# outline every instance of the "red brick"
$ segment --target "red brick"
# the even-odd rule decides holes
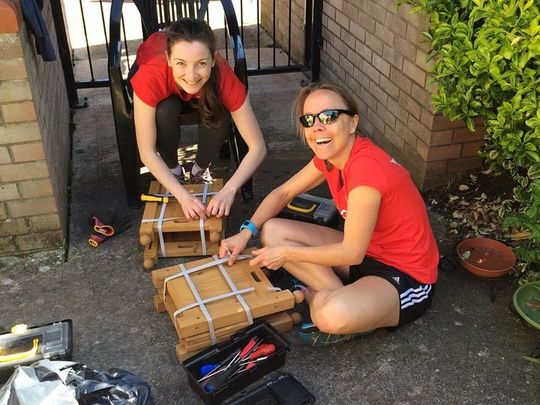
[[[469,157],[478,156],[478,153],[484,144],[483,140],[479,142],[474,142],[464,143],[463,146],[461,154],[462,157]]]
[[[435,130],[443,130],[466,127],[462,120],[452,121],[450,120],[445,116],[439,113],[440,114],[435,114],[433,118],[433,124],[432,129]]]
[[[375,35],[377,37],[390,46],[393,46],[394,42],[394,34],[391,30],[390,31],[388,26],[382,23],[376,22]]]
[[[459,158],[461,153],[462,145],[460,144],[453,144],[449,145],[437,146],[429,148],[429,151],[427,161],[429,162],[434,161],[454,159]]]
[[[380,55],[384,54],[383,53],[383,45],[384,45],[383,41],[379,39],[373,34],[369,32],[366,32],[366,44],[376,53]]]
[[[360,41],[364,41],[366,32],[365,29],[355,22],[356,18],[351,18],[350,27],[350,31],[352,35]]]
[[[467,127],[463,128],[458,128],[454,130],[454,134],[453,141],[454,143],[467,142],[472,142],[476,141],[483,140],[485,135],[485,128],[480,128],[474,132],[469,131]]]
[[[446,173],[448,164],[447,165],[447,161],[437,161],[435,162],[427,162],[426,171],[426,176],[438,176]]]
[[[383,58],[376,54],[373,54],[372,63],[375,68],[383,75],[387,77],[391,76],[390,75],[390,64],[383,59]]]
[[[367,14],[363,12],[359,12],[358,19],[358,23],[367,31],[371,33],[375,33],[375,21],[372,17]]]
[[[45,161],[38,161],[34,162],[13,164],[0,165],[0,182],[9,182],[40,178],[45,178],[49,176],[48,168]]]
[[[11,123],[33,121],[37,119],[33,101],[27,101],[25,102],[10,104],[5,104],[1,106],[3,118],[6,123]]]
[[[420,156],[423,160],[427,161],[429,154],[430,151],[429,146],[425,143],[419,140],[418,141],[416,147],[416,151]]]
[[[432,132],[430,146],[433,146],[448,145],[452,143],[453,135],[453,131],[451,130],[448,130],[444,131],[436,131]]]
[[[368,14],[374,18],[376,20],[382,23],[386,22],[385,21],[387,12],[384,8],[373,2],[369,1],[368,4]]]
[[[448,173],[461,173],[466,171],[475,169],[481,167],[482,163],[482,159],[479,157],[463,157],[463,158],[448,160]]]
[[[391,69],[390,78],[394,84],[398,86],[400,89],[404,90],[406,94],[410,94],[412,86],[412,81],[408,78],[399,70],[392,67]]]
[[[403,72],[410,78],[417,83],[423,88],[426,82],[426,75],[425,71],[418,67],[415,63],[411,62],[404,58],[403,67]]]
[[[403,56],[396,52],[393,48],[386,45],[384,45],[383,48],[383,55],[384,59],[394,66],[400,71],[401,71],[403,64]]]
[[[384,91],[391,97],[395,100],[398,100],[399,96],[399,88],[392,83],[389,79],[383,76],[380,76],[380,79],[379,84]]]
[[[418,139],[414,133],[404,124],[399,120],[396,120],[396,131],[412,149],[416,150]]]
[[[11,0],[0,0],[0,33],[11,33],[18,32],[21,22],[21,14],[20,9],[15,1]]]
[[[432,129],[433,129],[434,116],[432,112],[426,108],[422,108],[420,120],[427,128]]]
[[[56,213],[57,211],[56,203],[54,197],[50,196],[52,197],[37,198],[7,202],[6,204],[9,215],[14,218],[23,217],[33,216],[52,213]]]
[[[377,105],[377,114],[383,119],[387,126],[388,127],[393,131],[395,128],[396,122],[396,118],[392,111],[388,110],[383,104],[379,103]]]
[[[421,105],[416,102],[413,98],[403,92],[400,92],[399,98],[399,102],[411,115],[412,116],[416,119],[420,117],[421,109]]]
[[[397,133],[393,131],[390,127],[386,126],[385,128],[384,135],[394,146],[395,148],[399,150],[403,150],[404,144],[404,140]]]

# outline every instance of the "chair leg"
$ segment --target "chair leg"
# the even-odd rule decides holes
[[[127,197],[127,201],[130,208],[137,208],[141,206],[140,195],[140,165],[138,151],[134,131],[130,131],[125,128],[120,128],[117,133],[117,138],[118,148],[124,183]]]

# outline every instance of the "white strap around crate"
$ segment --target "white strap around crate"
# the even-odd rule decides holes
[[[165,213],[167,204],[166,202],[162,202],[159,218],[155,219],[143,219],[141,223],[153,222],[157,222],[158,238],[159,238],[161,254],[162,257],[167,257],[163,231],[162,226],[163,222],[169,220],[164,217]],[[206,240],[204,233],[204,220],[201,218],[199,221],[199,225],[202,249],[203,255],[207,255],[207,251]],[[203,193],[191,193],[195,197],[202,196],[202,202],[204,206],[206,203],[207,196],[217,194],[217,192],[208,192],[208,184],[204,183]],[[155,194],[156,196],[161,197],[170,197],[171,195],[169,191],[164,194]]]
[[[175,318],[183,312],[192,308],[199,307],[207,320],[212,344],[216,344],[217,340],[215,334],[215,330],[211,316],[206,308],[206,304],[212,302],[233,296],[237,296],[236,297],[246,312],[249,324],[253,324],[253,317],[250,309],[241,294],[254,291],[255,287],[249,287],[244,289],[238,290],[223,265],[229,258],[220,259],[213,255],[214,261],[200,265],[191,269],[187,270],[183,264],[179,264],[180,272],[172,275],[165,278],[163,290],[163,298],[164,302],[167,288],[167,283],[171,280],[180,277],[184,277],[190,288],[194,296],[196,302],[178,309],[174,312],[173,317]],[[221,295],[211,297],[203,300],[200,296],[189,274],[201,270],[218,265],[218,266],[232,291]],[[252,257],[248,255],[239,255],[236,260],[242,260]]]

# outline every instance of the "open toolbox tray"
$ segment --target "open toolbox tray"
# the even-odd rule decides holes
[[[31,327],[24,325],[18,325],[12,328],[12,331],[0,334],[0,383],[6,381],[13,372],[14,368],[18,366],[30,364],[41,359],[60,360],[70,360],[73,346],[72,339],[72,321],[68,319],[43,325]]]
[[[266,405],[312,405],[315,401],[315,397],[297,380],[291,375],[287,373],[282,373],[276,378],[263,384],[258,386],[251,390],[243,392],[231,399],[224,402],[225,405],[251,405],[255,404]]]
[[[226,399],[272,371],[281,367],[285,364],[286,354],[290,346],[289,342],[264,320],[259,320],[247,328],[237,333],[227,342],[213,346],[181,363],[187,374],[190,385],[206,404],[212,405],[221,403]],[[275,345],[276,351],[267,359],[256,363],[253,368],[231,377],[224,385],[212,392],[207,392],[202,385],[197,382],[201,377],[200,370],[201,366],[209,364],[219,364],[236,351],[243,348],[252,337],[262,338],[264,343],[270,343]]]

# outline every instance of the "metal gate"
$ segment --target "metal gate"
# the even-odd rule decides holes
[[[302,71],[309,73],[313,82],[319,80],[322,15],[323,0],[233,0],[248,63],[248,75],[260,75]],[[108,87],[107,61],[108,47],[108,25],[111,0],[50,0],[55,23],[58,43],[71,106],[76,107],[85,106],[79,103],[77,89]],[[139,13],[134,3],[126,0],[123,9],[122,33],[126,60],[128,68],[134,60],[137,47],[142,41],[144,35]],[[228,57],[229,45],[226,40],[225,20],[220,13],[221,2],[217,1],[210,1],[207,20],[214,30],[223,53]]]

